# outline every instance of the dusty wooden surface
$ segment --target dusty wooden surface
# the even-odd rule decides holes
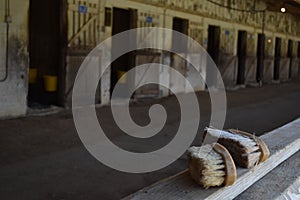
[[[257,181],[260,179],[280,164],[290,157],[300,149],[300,118],[267,134],[262,136],[261,138],[268,146],[270,150],[270,159],[250,170],[238,168],[238,178],[236,183],[232,186],[224,188],[212,188],[205,190],[192,181],[187,170],[183,172],[167,179],[159,182],[141,190],[124,199],[141,200],[150,200],[154,199],[158,200],[160,199],[165,200],[170,199],[174,200],[185,199],[232,199],[236,197]]]
[[[300,178],[298,178],[295,182],[276,199],[277,200],[295,199],[295,200],[300,199]]]
[[[297,179],[300,179],[300,151],[299,151],[282,163],[261,179],[251,186],[241,194],[236,197],[235,200],[243,200],[266,199],[275,200],[283,199],[281,200],[292,199],[300,199],[300,198],[285,198],[285,197],[298,195],[297,194],[298,189],[300,189],[300,185],[297,187]],[[300,190],[299,193],[300,195]]]

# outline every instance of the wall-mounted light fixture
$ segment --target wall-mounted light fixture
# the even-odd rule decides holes
[[[272,43],[272,39],[269,38],[267,41],[268,43]]]
[[[286,12],[286,8],[284,7],[282,7],[281,10],[282,13],[285,13]]]

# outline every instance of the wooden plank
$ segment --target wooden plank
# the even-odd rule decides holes
[[[97,40],[96,35],[97,37],[97,27],[98,25],[97,18],[95,18],[93,24],[92,22],[91,31],[91,44],[94,46],[96,46],[98,41]]]
[[[74,21],[73,27],[74,25],[74,32],[73,39],[75,35],[79,30],[80,29],[79,22],[80,24],[79,19],[79,13],[75,11],[73,11],[74,17],[74,19],[73,23]],[[76,47],[79,43],[79,40],[73,40],[71,39],[69,43],[69,45],[73,45],[73,42]],[[74,0],[74,4],[78,3],[78,1],[76,0]],[[76,38],[78,38],[77,36]]]
[[[85,45],[84,42],[84,33],[86,28],[82,28],[85,26],[84,17],[85,14],[83,13],[79,13],[79,28],[80,28],[78,32],[79,36],[78,38],[79,42],[79,46],[83,46]],[[80,0],[79,3],[79,5],[83,5],[83,2]]]
[[[68,12],[68,40],[72,38],[73,34],[73,23],[74,25],[73,18],[73,11],[68,10],[67,14]]]
[[[282,163],[261,179],[251,186],[245,191],[236,197],[235,200],[244,200],[265,199],[275,199],[281,196],[283,192],[287,190],[294,182],[295,184],[296,179],[300,177],[300,151],[299,151]]]
[[[139,191],[123,199],[126,200],[150,200],[154,199],[169,200],[189,199],[193,200],[208,199],[232,199],[236,197],[264,176],[299,150],[300,148],[300,118],[286,125],[260,137],[268,145],[271,154],[268,160],[249,170],[240,168],[237,169],[238,177],[237,182],[233,185],[229,187],[204,189],[192,181],[187,170],[167,179],[161,181]]]
[[[300,199],[300,176],[293,184],[282,193],[280,197],[276,198],[276,200],[284,200],[291,199],[293,200]]]
[[[75,35],[76,31],[75,25],[76,21],[75,11],[72,11],[72,35],[69,39],[68,37],[69,40]],[[74,2],[76,1],[74,0],[73,0]]]
[[[83,42],[83,46],[85,46],[86,48],[87,44],[87,34],[89,25],[88,27],[87,25],[87,27],[83,32],[83,39],[82,37]],[[88,19],[88,13],[84,14],[83,12],[82,14],[83,20],[83,24],[86,24]],[[86,2],[83,2],[83,5],[87,7],[87,6]]]
[[[98,32],[98,27],[100,22],[99,18],[99,14],[95,19],[93,25],[93,46],[96,46],[98,44],[99,40],[98,35],[99,37]],[[99,7],[98,9],[98,4],[94,4],[94,8],[99,10],[97,11],[100,12]]]
[[[88,27],[87,34],[87,45],[90,46],[91,46],[92,41],[91,38],[92,31],[92,27],[91,23]],[[88,17],[86,20],[90,19],[92,16],[91,12],[90,14],[89,12]],[[93,7],[93,4],[90,3],[88,4],[89,8]]]

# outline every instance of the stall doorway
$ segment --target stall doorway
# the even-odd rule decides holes
[[[129,9],[113,8],[113,18],[112,35],[116,35],[117,34],[137,27],[137,11],[135,10]],[[110,94],[112,94],[114,88],[117,83],[124,73],[128,71],[134,67],[135,63],[135,57],[134,53],[130,52],[123,55],[118,58],[112,63],[111,68],[111,85]],[[125,90],[129,87],[134,84],[134,77],[123,77],[121,81],[123,85]],[[119,45],[116,41],[112,40],[112,55],[114,55],[114,50],[119,48],[120,44]],[[124,41],[122,45],[126,45],[126,43],[130,43],[135,42],[135,40],[131,40],[129,37],[126,41]]]
[[[257,82],[261,82],[263,79],[264,64],[264,60],[265,44],[265,35],[263,34],[258,34],[258,38],[257,51],[257,73],[256,78]]]
[[[290,60],[289,71],[289,80],[292,76],[292,72],[293,60],[293,42],[294,41],[290,40],[288,42],[288,50],[287,55]]]
[[[186,19],[175,17],[173,19],[173,25],[172,29],[175,31],[179,32],[183,34],[188,35],[189,21]],[[181,52],[186,52],[187,48],[187,41],[185,41],[182,37],[181,39],[183,40],[179,41],[176,41],[176,39],[174,36],[172,39],[172,47],[175,49],[180,49],[183,51]]]
[[[207,51],[210,56],[214,62],[218,65],[219,60],[220,46],[220,32],[221,30],[219,26],[217,26],[209,25],[208,32],[208,44]],[[217,73],[214,68],[210,67],[210,63],[208,61],[207,70],[207,81],[206,79],[207,84],[211,85],[211,86],[216,84],[217,78]]]
[[[173,53],[171,53],[171,66],[185,76],[186,74],[187,64],[185,59],[183,58],[187,55],[184,54],[187,52],[187,41],[183,38],[181,38],[181,41],[177,41],[179,40],[173,36],[172,39],[172,49],[181,51],[177,53],[181,54],[181,56],[177,54]],[[186,19],[175,17],[173,19],[173,25],[172,29],[183,34],[188,35],[188,27],[189,21]],[[185,81],[181,79],[176,79],[178,78],[172,71],[171,73],[170,80],[171,90],[177,92],[175,93],[180,93],[185,91]]]
[[[61,78],[64,75],[60,73],[63,68],[63,50],[66,45],[66,34],[61,26],[65,19],[62,14],[64,12],[62,8],[66,8],[64,1],[56,0],[47,0],[43,1],[37,0],[30,0],[29,33],[29,53],[30,63],[28,101],[29,107],[35,107],[53,105],[63,105],[63,99],[61,94],[62,86],[60,83],[62,83]],[[44,78],[49,75],[53,77],[50,81],[54,84],[50,84],[50,90],[46,88]]]
[[[275,47],[275,53],[274,68],[274,80],[279,80],[280,78],[280,68],[281,52],[281,38],[276,37],[278,38],[276,38]]]
[[[298,42],[297,56],[298,60],[299,58],[298,65],[298,76],[300,76],[300,42]]]
[[[247,32],[245,31],[239,31],[238,34],[238,54],[237,52],[238,58],[238,67],[237,80],[237,84],[240,85],[245,84],[245,73],[246,65],[247,47]]]

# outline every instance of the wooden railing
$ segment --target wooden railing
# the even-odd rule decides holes
[[[96,46],[99,40],[99,36],[98,32],[99,28],[99,0],[68,0],[68,47],[76,49],[87,49]]]

